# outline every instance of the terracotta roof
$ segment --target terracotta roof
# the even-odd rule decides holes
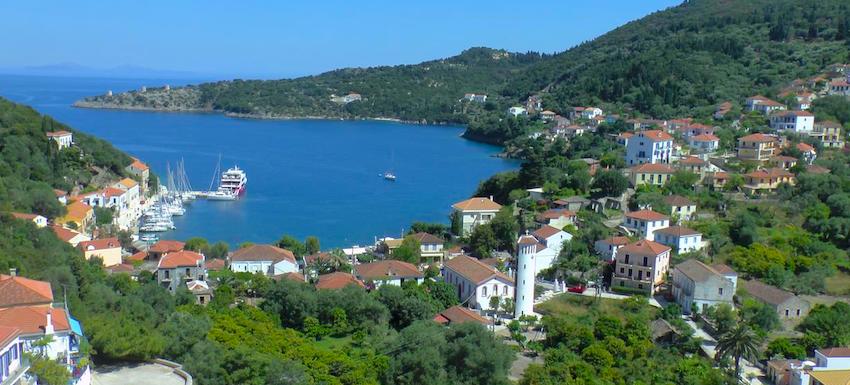
[[[49,307],[42,305],[32,306],[14,307],[0,310],[0,326],[13,327],[20,329],[22,335],[35,335],[44,334],[48,311],[50,311],[52,323],[55,331],[70,331],[70,324],[64,309]]]
[[[102,250],[116,248],[120,248],[121,246],[120,241],[116,238],[111,238],[97,239],[89,241],[84,241],[79,243],[77,247],[84,251]]]
[[[113,197],[124,195],[127,191],[118,188],[110,187],[106,187],[102,192],[104,196],[108,198]]]
[[[676,207],[685,206],[691,206],[696,204],[687,198],[679,195],[671,195],[663,197],[663,202],[668,205]]]
[[[718,272],[726,276],[733,276],[731,275],[737,276],[737,272],[735,272],[732,268],[725,264],[715,264],[711,266],[711,267]]]
[[[775,101],[767,98],[761,95],[756,95],[749,98],[747,99],[750,100],[758,100],[760,105],[775,106],[782,106],[782,104]]]
[[[77,221],[81,221],[87,217],[90,212],[92,212],[92,208],[84,203],[77,201],[67,204],[67,213],[64,217],[68,219]]]
[[[671,248],[656,242],[648,240],[641,240],[628,244],[618,250],[618,255],[627,253],[631,254],[646,255],[656,256],[671,250]]]
[[[630,212],[625,214],[626,217],[632,218],[643,221],[654,221],[669,220],[669,217],[660,213],[650,210],[641,210],[637,211]]]
[[[69,229],[63,227],[58,225],[52,225],[50,227],[59,239],[65,242],[69,242],[72,239],[80,234],[79,232]]]
[[[297,262],[294,255],[291,251],[271,245],[259,244],[242,248],[231,253],[230,260],[233,261],[272,261],[272,263],[277,263],[285,260],[297,265]]]
[[[661,130],[648,130],[637,133],[637,135],[648,139],[654,141],[668,141],[674,139],[671,135]]]
[[[418,270],[418,268],[412,264],[406,262],[393,260],[380,261],[356,265],[354,267],[357,277],[362,280],[386,280],[400,278],[423,278],[424,274]]]
[[[458,210],[463,211],[496,211],[500,210],[502,206],[488,198],[480,197],[475,197],[454,204],[453,207]]]
[[[148,251],[163,254],[173,252],[181,251],[185,248],[185,243],[180,241],[172,240],[160,240],[151,246]]]
[[[551,209],[545,211],[541,213],[537,216],[538,220],[551,219],[557,219],[563,217],[575,217],[576,213],[568,210],[562,209]]]
[[[748,135],[744,136],[738,139],[738,141],[751,142],[761,142],[759,143],[768,142],[773,142],[778,140],[775,136],[761,133],[755,133]]]
[[[831,171],[830,170],[824,167],[817,165],[808,165],[806,168],[807,172],[817,174],[823,174],[828,173]]]
[[[655,163],[646,163],[638,165],[632,167],[631,170],[634,173],[665,173],[670,174],[675,173],[675,170],[667,164]]]
[[[15,327],[0,326],[0,346],[4,347],[12,341],[21,334],[21,330]]]
[[[219,271],[224,269],[226,264],[224,259],[214,258],[213,259],[207,260],[205,263],[205,268],[209,271]]]
[[[613,236],[615,237],[610,237],[603,240],[602,241],[609,244],[614,245],[621,245],[619,246],[625,245],[631,242],[631,241],[628,237],[620,236]]]
[[[12,212],[11,215],[16,218],[19,219],[31,221],[37,218],[40,215],[34,214],[20,213],[16,212]]]
[[[195,252],[189,251],[180,251],[176,252],[172,252],[167,254],[161,258],[158,264],[158,269],[169,269],[183,267],[193,267],[197,266],[204,261],[204,256]]]
[[[443,244],[445,240],[429,233],[420,232],[410,235],[415,239],[421,244]]]
[[[142,162],[138,159],[137,158],[133,158],[132,157],[133,161],[130,165],[130,167],[140,171],[148,170],[149,166]]]
[[[793,359],[782,359],[778,360],[771,360],[767,362],[767,366],[774,368],[778,372],[788,371],[791,367],[791,365],[799,366],[802,362],[801,360]]]
[[[562,231],[562,230],[552,226],[544,225],[533,233],[536,238],[540,240],[547,239]]]
[[[681,226],[671,226],[656,230],[655,233],[660,233],[672,235],[679,237],[693,235],[697,235],[702,233],[695,230],[685,227]]]
[[[365,287],[364,284],[351,274],[342,272],[335,272],[330,274],[320,275],[318,281],[315,286],[318,289],[340,289],[350,285],[356,285],[361,287]]]
[[[5,307],[36,304],[50,304],[53,300],[53,295],[50,283],[26,278],[18,276],[0,275],[0,307]]]
[[[284,280],[282,279],[293,281],[305,283],[306,281],[303,275],[299,273],[295,272],[287,272],[289,273],[285,273],[273,276],[272,279],[276,280],[277,281]]]
[[[118,264],[110,266],[105,268],[105,270],[111,273],[131,273],[135,270],[132,264],[120,263],[122,264]]]
[[[703,165],[707,164],[707,162],[697,157],[693,156],[687,156],[679,161],[680,164],[691,165]]]
[[[789,177],[793,177],[794,174],[781,168],[770,168],[768,169],[760,169],[750,173],[745,175],[752,178],[770,178]]]
[[[702,134],[694,136],[690,139],[693,141],[700,142],[708,142],[719,141],[719,139],[717,136],[710,134]]]
[[[118,183],[120,184],[128,189],[132,188],[133,187],[138,186],[138,183],[134,180],[130,178],[124,178]]]
[[[791,110],[787,111],[780,111],[773,114],[772,117],[797,116],[809,117],[814,116],[813,114],[807,111],[803,111],[799,110],[796,111]]]
[[[72,133],[64,130],[58,130],[60,131],[48,132],[45,134],[49,137],[59,137],[63,136],[72,135]]]
[[[445,267],[457,273],[475,284],[479,284],[493,278],[499,278],[513,284],[513,280],[503,273],[481,262],[477,259],[466,256],[458,256],[445,262]]]
[[[815,150],[816,149],[812,146],[806,143],[801,142],[796,145],[796,148],[802,152],[814,152]]]
[[[850,357],[850,347],[834,347],[830,348],[819,349],[817,350],[823,355],[830,358],[835,357]]]
[[[623,132],[618,135],[619,138],[622,138],[627,139],[633,137],[635,134],[631,132]]]
[[[59,189],[53,189],[54,193],[57,196],[55,197],[60,197],[67,196],[67,192]]]
[[[126,258],[127,260],[132,261],[144,261],[148,256],[148,252],[144,251],[140,251]]]
[[[775,306],[781,304],[795,296],[791,293],[767,284],[762,283],[756,280],[743,280],[743,285],[747,293],[753,297],[761,301]]]
[[[518,240],[518,245],[534,245],[539,243],[539,242],[534,236],[530,235],[522,235]]]
[[[486,325],[490,323],[488,320],[477,313],[467,308],[458,305],[449,308],[441,312],[434,317],[434,321],[442,324],[446,323],[453,324],[468,322],[474,322]]]

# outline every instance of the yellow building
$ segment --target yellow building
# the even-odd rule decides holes
[[[87,229],[92,222],[94,214],[93,208],[79,201],[74,201],[66,206],[67,210],[67,214],[56,221],[58,224],[67,225],[73,223],[78,231],[85,233]]]
[[[809,135],[817,140],[822,144],[824,148],[843,148],[845,144],[842,134],[842,126],[838,123],[830,121],[820,122],[815,124],[814,129]]]
[[[77,246],[83,251],[86,261],[94,257],[98,257],[102,259],[102,263],[105,267],[117,265],[122,263],[121,246],[120,241],[116,238],[107,238],[81,242]]]
[[[645,163],[633,167],[630,169],[631,173],[630,181],[635,188],[641,185],[647,185],[662,186],[670,180],[675,172],[673,168],[666,164],[656,163]]]
[[[745,136],[738,139],[738,146],[737,155],[738,159],[745,161],[766,162],[778,152],[778,139],[776,136],[759,133],[749,135]]]
[[[781,168],[771,168],[769,169],[760,169],[745,175],[745,184],[741,187],[745,192],[750,193],[772,192],[778,188],[781,184],[786,183],[794,185],[796,180],[794,174]]]

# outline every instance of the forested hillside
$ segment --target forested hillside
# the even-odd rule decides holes
[[[131,162],[130,158],[106,142],[73,130],[47,116],[43,116],[31,108],[0,98],[0,211],[14,210],[41,214],[51,218],[60,214],[64,208],[59,204],[53,191],[54,188],[70,191],[74,186],[88,186],[94,174],[101,173],[123,175],[125,166]],[[48,139],[45,133],[59,130],[70,131],[74,133],[75,146],[59,151],[57,145]]]

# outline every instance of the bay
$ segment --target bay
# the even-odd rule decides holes
[[[27,104],[77,129],[109,141],[118,148],[147,162],[160,177],[164,177],[167,163],[173,166],[182,159],[194,190],[208,190],[220,153],[222,169],[236,165],[246,170],[249,179],[246,196],[237,202],[194,201],[188,208],[185,217],[175,217],[176,230],[162,234],[163,238],[184,240],[195,236],[224,241],[234,247],[242,242],[274,242],[284,233],[303,239],[310,235],[319,236],[323,249],[372,243],[376,237],[400,235],[414,221],[447,222],[451,203],[470,197],[480,181],[498,172],[516,168],[517,162],[492,157],[499,148],[459,138],[463,128],[454,126],[415,125],[378,121],[289,120],[236,119],[217,114],[144,112],[134,111],[79,109],[70,105],[83,96],[137,89],[142,86],[181,85],[190,81],[169,79],[130,79],[74,78],[0,75],[0,95],[20,103]],[[399,178],[394,182],[386,181],[378,175],[391,168]]]

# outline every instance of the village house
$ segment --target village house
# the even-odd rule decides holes
[[[603,116],[603,110],[599,108],[595,107],[574,107],[572,119],[580,118],[589,120],[594,118],[598,116]]]
[[[731,102],[727,101],[720,104],[716,107],[714,115],[713,114],[714,119],[723,119],[731,110],[733,106],[732,106]]]
[[[125,168],[128,173],[135,178],[140,181],[141,185],[141,190],[142,194],[147,193],[148,189],[149,189],[148,182],[150,175],[150,170],[148,165],[142,162],[136,158],[132,158],[133,162]]]
[[[612,289],[617,290],[625,289],[642,291],[650,295],[654,295],[665,281],[670,261],[670,248],[650,240],[641,240],[624,246],[619,249],[617,253],[612,281]]]
[[[771,307],[777,314],[780,320],[789,319],[796,319],[805,317],[808,313],[811,306],[809,302],[802,298],[784,290],[763,283],[756,280],[741,280],[745,292],[752,298]]]
[[[462,234],[457,234],[463,236],[469,236],[474,228],[480,225],[489,223],[496,215],[502,206],[497,203],[490,198],[479,197],[475,197],[453,204],[454,215],[458,215],[461,223]]]
[[[799,367],[803,361],[794,359],[780,359],[776,360],[771,360],[766,363],[766,374],[768,379],[775,385],[791,385],[791,371],[793,367]]]
[[[653,237],[656,242],[670,247],[678,253],[684,253],[701,250],[703,246],[702,239],[702,234],[689,228],[676,225],[656,230]]]
[[[680,133],[685,140],[698,136],[703,135],[712,135],[716,132],[716,127],[698,123],[689,123],[682,126],[673,127],[671,124],[671,129],[676,131]]]
[[[779,140],[776,136],[759,133],[754,133],[738,139],[737,158],[743,161],[765,162],[775,155],[778,150],[777,148]]]
[[[487,99],[487,95],[485,94],[466,93],[462,99],[470,102],[485,103]]]
[[[334,272],[327,274],[319,275],[318,280],[315,285],[316,288],[322,290],[335,290],[344,288],[351,285],[365,289],[365,285],[352,274],[344,272]]]
[[[769,163],[773,166],[788,170],[795,166],[798,162],[798,159],[790,156],[781,155],[777,155],[770,159]]]
[[[550,226],[561,229],[568,225],[575,225],[576,213],[572,211],[564,209],[550,209],[538,214],[536,217],[537,222],[541,224]]]
[[[807,164],[812,164],[817,157],[817,153],[814,147],[806,143],[800,142],[795,145],[795,148],[800,151],[803,159]]]
[[[798,366],[792,366],[790,384],[795,385],[845,385],[850,383],[850,348],[846,347],[831,347],[833,348],[815,349],[815,362],[805,361]]]
[[[745,183],[741,186],[743,191],[750,194],[763,193],[769,193],[774,191],[782,184],[786,184],[794,185],[796,181],[794,174],[786,170],[779,168],[770,168],[768,169],[760,169],[744,175]]]
[[[91,238],[79,232],[57,225],[51,225],[50,227],[59,239],[69,244],[73,247],[77,247],[80,242],[87,241],[91,240]]]
[[[409,235],[420,244],[420,256],[423,263],[428,264],[442,264],[444,257],[444,240],[441,238],[431,234],[423,232],[417,233]]]
[[[695,153],[700,154],[710,154],[716,152],[719,148],[719,143],[720,139],[716,136],[712,134],[699,134],[701,135],[692,136],[687,139],[688,144]]]
[[[172,293],[174,293],[187,282],[192,280],[205,281],[206,275],[204,255],[190,251],[179,251],[169,253],[162,257],[159,261],[156,274],[157,282]]]
[[[164,256],[170,253],[175,252],[183,251],[185,247],[185,243],[180,241],[172,240],[159,240],[151,246],[148,250],[148,258],[152,260],[160,260]]]
[[[46,133],[47,137],[57,143],[58,149],[61,150],[69,147],[73,145],[73,135],[71,132],[60,130],[61,131],[48,132]]]
[[[715,172],[710,172],[706,173],[704,180],[704,184],[711,187],[714,191],[719,191],[724,189],[729,179],[729,173],[722,171]]]
[[[580,196],[573,196],[566,198],[558,199],[553,202],[554,205],[559,208],[568,210],[572,212],[577,212],[589,206],[592,202],[588,199]]]
[[[63,206],[67,205],[68,201],[68,193],[65,191],[59,189],[55,189],[53,190],[57,199]]]
[[[15,218],[21,220],[32,222],[37,228],[42,228],[48,226],[48,220],[46,217],[36,214],[20,213],[16,212],[12,212],[11,215]]]
[[[701,181],[704,174],[710,166],[709,162],[706,161],[695,156],[686,156],[678,161],[677,166],[679,170],[690,172],[695,174],[699,176]]]
[[[551,267],[561,250],[564,242],[569,241],[573,238],[572,234],[566,232],[560,229],[547,225],[546,224],[531,234],[537,242],[536,248],[533,254],[533,259],[535,264],[534,269],[534,276],[538,275],[541,271]]]
[[[629,238],[621,236],[616,236],[596,241],[594,245],[595,250],[602,260],[609,263],[613,263],[616,259],[617,251],[622,247],[632,242]]]
[[[67,212],[63,217],[56,219],[57,224],[75,227],[78,230],[85,233],[89,227],[93,222],[94,213],[92,208],[84,203],[77,201],[73,201],[66,206]]]
[[[203,306],[206,306],[211,300],[213,295],[213,291],[210,287],[206,281],[196,280],[192,280],[185,283],[189,292],[193,294],[195,297],[196,304]]]
[[[513,106],[508,109],[507,114],[514,117],[524,116],[528,116],[528,112],[525,108],[518,106]]]
[[[850,96],[850,83],[847,78],[840,78],[838,79],[834,79],[830,81],[829,86],[828,94],[831,95]]]
[[[771,128],[778,131],[806,134],[812,131],[814,127],[814,115],[807,111],[780,111],[770,115],[769,119]]]
[[[630,181],[633,187],[637,187],[643,185],[662,186],[669,182],[672,177],[675,173],[675,170],[670,166],[666,164],[659,164],[646,163],[633,166],[630,170]]]
[[[806,110],[810,109],[813,102],[817,97],[817,95],[811,92],[807,91],[798,91],[795,96],[796,104],[794,105],[795,109],[800,110]]]
[[[544,191],[543,187],[537,187],[533,188],[526,189],[526,190],[529,194],[529,198],[533,201],[538,202],[544,199],[543,195]]]
[[[477,323],[485,326],[491,324],[488,320],[474,311],[464,307],[457,305],[445,310],[437,314],[432,320],[442,325],[448,325],[459,324],[469,322]]]
[[[690,220],[696,212],[697,208],[696,203],[685,197],[678,195],[672,195],[663,197],[663,202],[671,208],[671,216],[677,217],[681,220]]]
[[[689,259],[675,266],[671,272],[672,292],[676,302],[682,309],[684,314],[688,315],[692,313],[692,308],[704,313],[709,308],[723,303],[733,306],[733,297],[736,291],[736,276],[722,273],[696,259]]]
[[[474,258],[466,256],[458,256],[446,262],[443,269],[443,281],[456,287],[459,300],[470,308],[482,310],[490,310],[490,297],[496,296],[502,300],[514,297],[514,281],[508,276],[494,268]]]
[[[295,272],[299,271],[299,266],[294,254],[291,251],[271,245],[261,244],[244,247],[230,253],[229,258],[229,267],[231,271],[238,272],[259,273],[268,276],[273,276],[290,272]]]
[[[623,132],[619,134],[618,133],[616,140],[617,143],[625,147],[629,146],[628,145],[628,141],[633,137],[634,137],[634,133],[630,132]]]
[[[633,137],[628,140],[626,147],[626,166],[632,166],[647,163],[669,163],[673,147],[673,137],[665,132],[660,130],[649,130],[637,132]]]
[[[757,95],[746,99],[745,104],[744,111],[756,111],[768,115],[775,111],[785,110],[786,109],[785,105],[760,95]]]
[[[117,238],[105,238],[79,242],[78,248],[83,251],[85,259],[89,260],[93,257],[99,257],[102,261],[102,265],[107,267],[123,263],[122,262],[122,250],[120,242]]]
[[[557,114],[555,112],[547,110],[543,110],[540,114],[541,119],[545,121],[554,121]]]
[[[625,214],[625,220],[623,224],[624,227],[634,232],[635,236],[649,240],[654,239],[654,232],[659,229],[664,228],[669,226],[669,217],[651,210],[641,210],[637,211],[629,212]]]
[[[815,123],[814,130],[809,135],[816,140],[821,143],[824,148],[844,148],[845,144],[842,132],[843,127],[838,123],[831,121],[826,121],[822,122]]]
[[[687,117],[689,118],[682,118],[672,119],[668,120],[668,128],[672,134],[672,132],[678,131],[685,135],[686,127],[693,124],[693,118]]]
[[[396,260],[384,260],[369,263],[359,264],[354,266],[355,276],[360,281],[365,283],[372,288],[378,288],[383,285],[401,286],[405,282],[415,282],[418,284],[424,282],[424,275],[414,264]]]
[[[12,327],[0,326],[0,357],[4,357],[0,362],[0,384],[20,385],[23,377],[27,372],[29,368],[25,361],[24,352],[20,338],[21,330],[16,327]]]

